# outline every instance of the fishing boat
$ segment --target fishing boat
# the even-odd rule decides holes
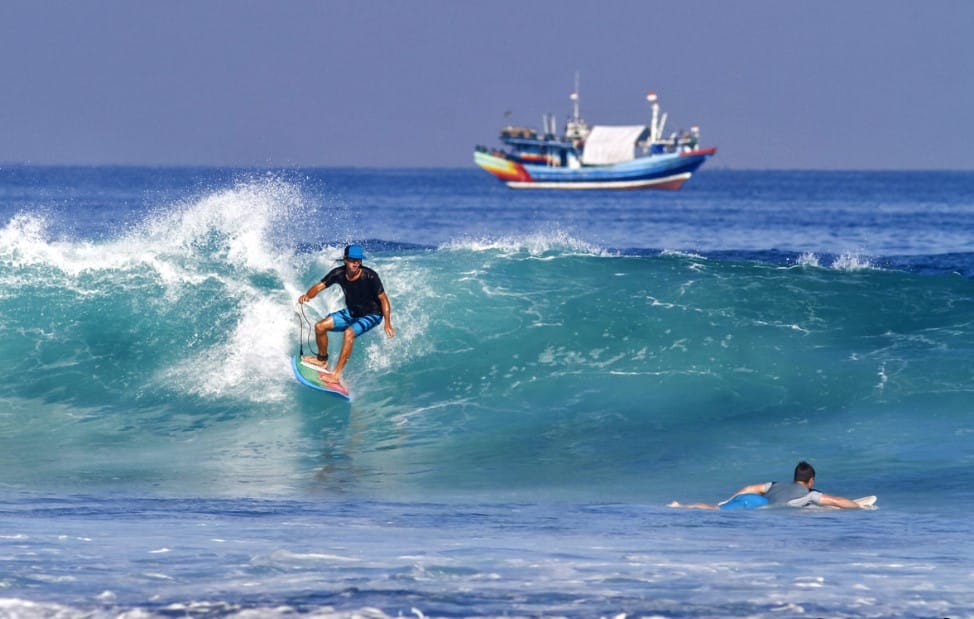
[[[580,116],[580,98],[576,78],[576,88],[570,97],[573,103],[573,116],[566,122],[564,132],[557,134],[555,115],[543,115],[543,130],[511,125],[503,127],[499,140],[509,148],[505,150],[477,146],[474,155],[475,163],[511,187],[517,189],[627,189],[648,188],[678,190],[705,161],[716,153],[716,147],[701,148],[699,126],[692,126],[689,131],[675,131],[664,137],[667,114],[661,112],[657,95],[651,92],[647,97],[651,107],[651,122],[647,125],[588,125]]]

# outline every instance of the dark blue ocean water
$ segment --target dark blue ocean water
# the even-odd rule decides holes
[[[974,499],[974,173],[702,171],[679,192],[514,192],[477,170],[276,170],[0,167],[0,558],[0,617],[243,616],[894,617],[974,617],[974,538],[968,515]],[[296,298],[328,270],[350,240],[363,243],[390,294],[397,337],[389,341],[379,329],[359,341],[347,375],[351,405],[297,385],[287,362],[302,344]],[[747,483],[787,479],[800,458],[816,465],[820,489],[849,497],[877,494],[879,510],[716,513],[667,509],[670,499],[715,502]],[[323,295],[306,309],[313,319],[338,301]]]

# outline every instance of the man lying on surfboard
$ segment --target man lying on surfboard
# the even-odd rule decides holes
[[[805,507],[811,505],[829,506],[844,509],[856,509],[872,504],[874,497],[855,500],[826,494],[814,489],[815,470],[809,463],[802,461],[796,466],[792,483],[767,482],[745,486],[729,498],[715,505],[703,503],[689,504],[682,504],[676,501],[671,502],[668,506],[700,509],[723,510],[750,509],[769,506]]]
[[[318,354],[306,357],[301,360],[321,367],[323,372],[330,374],[331,382],[341,384],[342,372],[352,352],[355,339],[384,321],[384,329],[388,337],[395,337],[395,330],[391,323],[391,307],[380,278],[375,271],[361,264],[365,257],[363,248],[355,243],[344,248],[343,265],[333,269],[298,299],[299,305],[309,301],[330,285],[337,284],[343,289],[347,308],[330,314],[315,324],[315,331]],[[344,332],[344,338],[338,360],[333,369],[328,369],[328,331]]]

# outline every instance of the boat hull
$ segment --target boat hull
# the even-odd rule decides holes
[[[531,176],[526,170],[524,165],[505,158],[488,153],[477,151],[474,158],[476,164],[501,180],[507,182],[531,182]]]
[[[514,189],[657,189],[678,190],[706,160],[716,152],[716,148],[699,150],[642,157],[618,164],[573,168],[526,164],[516,162],[501,156],[479,151],[475,153],[475,163]]]

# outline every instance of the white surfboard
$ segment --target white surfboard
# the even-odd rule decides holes
[[[872,495],[855,499],[854,502],[858,504],[861,508],[872,509],[877,509],[875,505],[878,496]]]

